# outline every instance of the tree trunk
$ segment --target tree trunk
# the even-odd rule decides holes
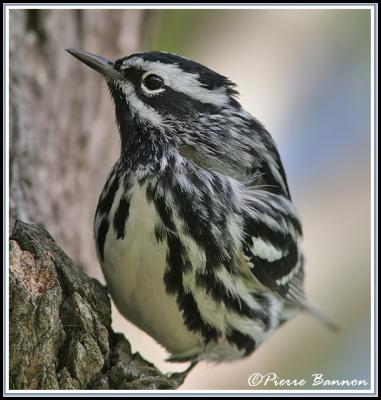
[[[113,59],[126,55],[140,48],[141,28],[147,18],[144,10],[10,10],[10,230],[14,226],[10,244],[10,385],[12,389],[125,388],[176,388],[185,375],[164,376],[153,366],[131,351],[126,338],[112,332],[110,302],[105,289],[101,284],[85,275],[74,263],[79,265],[94,276],[99,269],[93,242],[92,222],[99,194],[109,172],[119,153],[119,144],[112,103],[102,78],[65,52],[65,48],[79,48]],[[24,222],[44,225],[59,243],[59,247],[42,227]]]
[[[45,229],[40,225],[34,225],[17,221],[10,239],[10,333],[9,349],[10,357],[10,389],[174,389],[182,383],[188,371],[165,376],[137,353],[132,353],[128,342],[123,335],[114,333],[111,328],[111,304],[105,288],[96,280],[88,277],[57,245]]]

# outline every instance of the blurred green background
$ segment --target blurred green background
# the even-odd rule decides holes
[[[274,372],[282,378],[306,378],[309,382],[303,389],[312,388],[310,374],[321,373],[327,379],[364,379],[370,382],[370,143],[370,10],[151,10],[143,28],[147,32],[144,50],[154,49],[173,52],[187,56],[227,76],[237,83],[243,106],[265,124],[278,144],[287,173],[292,194],[304,225],[304,248],[306,255],[306,289],[308,296],[340,325],[339,333],[331,333],[310,316],[302,315],[285,325],[250,357],[242,361],[222,365],[200,364],[189,376],[181,389],[249,389],[247,379],[254,372]],[[163,362],[166,353],[147,336],[120,318],[115,310],[114,326],[127,333],[133,347],[165,371],[175,371],[179,366]]]

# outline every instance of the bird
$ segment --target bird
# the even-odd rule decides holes
[[[264,125],[243,108],[239,101],[237,86],[228,78],[187,57],[163,51],[150,51],[131,54],[113,61],[82,50],[66,49],[70,54],[103,76],[115,105],[115,113],[120,139],[120,154],[101,192],[94,220],[94,234],[97,253],[110,295],[120,313],[166,349],[169,361],[195,363],[202,361],[219,363],[241,359],[250,355],[281,326],[303,310],[312,313],[333,329],[335,324],[306,299],[304,288],[304,257],[302,249],[302,226],[291,196],[284,168],[276,144]]]

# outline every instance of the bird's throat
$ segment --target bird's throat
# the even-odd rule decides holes
[[[119,129],[121,141],[121,155],[130,169],[135,170],[141,167],[150,167],[152,170],[159,166],[165,147],[165,139],[162,132],[158,131],[150,125],[145,123],[135,114],[131,110],[124,94],[120,88],[113,85],[108,85],[115,104],[115,111],[116,121]]]

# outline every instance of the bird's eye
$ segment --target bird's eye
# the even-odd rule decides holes
[[[155,74],[148,74],[150,75],[146,75],[143,79],[143,84],[146,89],[150,91],[155,91],[160,89],[163,88],[164,84],[164,80],[159,76]]]

